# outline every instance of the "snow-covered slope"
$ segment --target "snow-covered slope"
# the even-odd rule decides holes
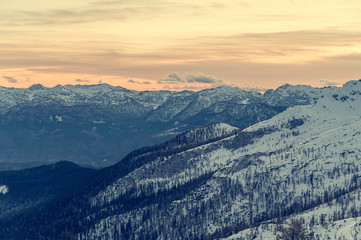
[[[269,120],[255,125],[240,133],[218,141],[173,154],[156,158],[115,181],[91,199],[92,208],[99,208],[106,212],[110,209],[118,209],[95,223],[89,230],[78,235],[80,239],[93,238],[114,239],[114,232],[123,236],[121,229],[131,222],[132,230],[132,238],[155,234],[160,239],[182,239],[193,236],[204,237],[226,236],[233,231],[248,227],[263,221],[289,215],[294,211],[301,212],[358,189],[361,184],[360,174],[361,164],[361,143],[360,139],[361,119],[361,81],[352,81],[340,88],[323,96],[313,105],[292,107]],[[184,194],[164,204],[160,200],[125,211],[123,199],[131,199],[135,202],[150,198],[155,194],[160,196],[171,191],[180,191]],[[342,226],[348,226],[345,221]]]
[[[295,214],[280,221],[280,219],[272,219],[271,221],[267,221],[255,227],[249,228],[234,234],[226,238],[221,239],[226,240],[253,239],[275,240],[282,235],[282,228],[287,228],[291,219],[297,219],[302,221],[305,232],[309,235],[311,235],[315,238],[310,237],[305,239],[359,239],[361,232],[361,227],[360,223],[361,219],[359,211],[361,207],[360,188],[337,199],[321,205],[301,213]]]
[[[294,85],[286,84],[274,90],[271,89],[266,91],[264,94],[264,99],[265,97],[267,103],[274,106],[291,106],[313,104],[322,96],[330,93],[334,91],[337,87],[315,88],[310,87],[312,86],[300,85]]]
[[[120,163],[100,171],[100,176],[78,195],[49,209],[37,212],[36,217],[31,215],[20,220],[22,228],[13,228],[19,223],[13,222],[0,228],[0,232],[6,232],[5,236],[13,236],[17,231],[26,232],[28,237],[41,233],[45,236],[55,236],[66,230],[72,233],[76,239],[217,239],[233,236],[237,240],[237,233],[243,230],[252,232],[252,227],[288,217],[294,213],[307,214],[312,210],[317,218],[329,202],[334,201],[344,209],[335,218],[333,224],[341,229],[343,235],[348,236],[346,232],[352,224],[346,218],[352,215],[361,216],[361,209],[358,200],[350,200],[361,186],[361,143],[360,139],[361,119],[361,81],[350,81],[341,88],[327,88],[314,104],[311,100],[309,105],[291,107],[272,118],[249,127],[242,131],[224,124],[214,125],[189,131],[161,144],[136,150],[125,157]],[[211,107],[212,111],[219,107],[230,110],[228,103],[216,101]],[[246,100],[242,98],[236,105],[250,105],[251,97]],[[329,232],[320,228],[317,233],[325,237]],[[349,202],[354,203],[355,208],[350,207]],[[337,211],[339,207],[331,204]],[[296,90],[304,87],[296,86]]]
[[[277,219],[287,218],[294,213],[303,214],[307,225],[313,215],[319,219],[330,207],[337,214],[330,223],[342,230],[342,236],[351,236],[346,232],[351,226],[350,216],[361,217],[361,206],[356,195],[361,185],[361,140],[361,81],[350,81],[341,88],[329,88],[317,90],[302,86],[285,86],[275,91],[283,101],[272,99],[270,93],[265,96],[255,93],[239,95],[242,91],[235,89],[220,88],[198,93],[186,92],[173,94],[168,98],[152,92],[152,99],[161,98],[164,102],[142,119],[142,123],[156,119],[164,124],[168,121],[172,122],[170,130],[177,132],[181,126],[201,116],[205,118],[220,116],[224,119],[235,117],[246,106],[244,113],[260,113],[261,105],[284,110],[284,103],[289,101],[293,105],[291,92],[296,92],[300,102],[309,105],[291,107],[270,119],[241,130],[225,124],[218,124],[187,131],[161,144],[136,150],[128,155],[118,164],[100,171],[99,176],[85,189],[69,200],[36,212],[36,216],[29,216],[0,226],[0,234],[12,237],[19,230],[13,226],[23,226],[28,238],[40,233],[44,236],[59,236],[64,229],[70,232],[78,239],[214,239],[230,237],[234,239],[254,231],[253,227],[268,223],[272,230],[264,233],[274,237],[278,233],[271,225]],[[321,227],[314,231],[321,236],[340,233]],[[199,113],[183,121],[181,116],[189,116],[188,107]],[[87,133],[98,137],[96,129]],[[104,119],[98,119],[96,124],[101,125]],[[230,95],[222,99],[226,91]],[[63,121],[62,125],[66,119],[62,114]],[[157,111],[161,114],[152,115]],[[267,101],[275,105],[268,105]]]

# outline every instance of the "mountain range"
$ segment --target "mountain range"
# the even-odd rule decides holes
[[[0,87],[0,170],[6,170],[17,169],[62,161],[71,161],[84,166],[89,166],[98,168],[113,165],[119,161],[131,151],[141,147],[157,144],[168,140],[185,131],[196,128],[218,123],[225,123],[242,129],[264,120],[271,118],[291,106],[311,104],[334,88],[313,88],[309,86],[298,86],[284,85],[275,90],[268,90],[264,94],[227,86],[195,92],[187,91],[178,92],[164,91],[134,91],[105,84],[95,85],[60,85],[50,88],[37,84],[26,89],[8,88]]]
[[[294,219],[299,220],[309,239],[356,239],[360,231],[361,197],[361,140],[361,80],[348,82],[341,88],[314,89],[310,87],[285,85],[278,89],[261,94],[251,93],[266,99],[268,104],[287,109],[267,120],[259,122],[243,129],[221,123],[186,131],[162,143],[138,149],[130,153],[116,164],[102,169],[77,191],[60,201],[36,207],[19,217],[15,216],[0,221],[0,238],[11,239],[40,239],[44,237],[63,240],[66,235],[78,239],[275,239],[287,231],[282,231]],[[289,89],[296,89],[295,96],[309,96],[301,101],[293,101]],[[7,187],[6,182],[0,182],[3,190]],[[293,106],[281,105],[283,101]],[[3,196],[11,193],[11,187]],[[226,88],[215,89],[219,92]]]

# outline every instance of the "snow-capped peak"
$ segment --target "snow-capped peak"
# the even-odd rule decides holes
[[[348,82],[344,84],[342,88],[345,89],[356,90],[360,91],[361,89],[361,79],[357,80],[353,80],[349,81]]]
[[[29,86],[29,90],[36,91],[49,89],[47,88],[41,84],[33,84],[30,88]]]

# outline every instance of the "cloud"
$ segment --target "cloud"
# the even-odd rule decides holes
[[[326,85],[331,86],[336,86],[344,84],[342,83],[333,81],[325,80],[320,80],[319,82]]]
[[[30,42],[25,49],[15,41],[9,45],[1,46],[2,56],[0,60],[0,65],[7,69],[27,67],[30,77],[39,79],[42,75],[53,73],[74,73],[72,80],[85,73],[91,75],[93,79],[99,79],[105,76],[120,77],[126,80],[130,78],[141,79],[158,79],[164,77],[158,81],[163,87],[168,84],[172,86],[186,84],[195,86],[199,79],[197,73],[203,73],[213,76],[220,76],[225,80],[237,82],[242,86],[245,79],[258,87],[261,81],[267,87],[273,87],[278,86],[278,81],[286,81],[295,84],[306,81],[313,84],[320,84],[319,79],[328,79],[336,81],[359,78],[361,55],[357,53],[359,49],[350,47],[358,45],[361,37],[361,31],[315,30],[287,32],[209,36],[197,37],[177,37],[170,43],[162,44],[162,47],[155,47],[148,51],[133,52],[123,50],[128,48],[125,40],[123,44],[115,39],[107,39],[102,42],[98,38],[80,45],[81,41],[75,40],[76,45],[70,46],[69,42],[54,41],[52,49],[63,49],[56,54],[49,48],[42,48],[42,40],[39,36],[39,43]],[[180,73],[193,73],[193,84],[187,80],[186,75],[180,75]],[[22,76],[9,71],[2,74],[9,76]],[[164,73],[179,73],[179,74],[164,75]],[[333,46],[338,50],[332,53]],[[82,35],[76,35],[80,40]],[[340,51],[337,46],[345,50]],[[121,69],[119,63],[123,64]]]
[[[133,80],[134,79],[129,79],[128,81],[129,83],[144,84],[151,84],[151,82],[147,81],[142,81],[144,82]]]
[[[217,79],[214,77],[201,74],[196,75],[192,74],[187,75],[185,78],[185,80],[182,78],[176,73],[171,73],[173,74],[169,74],[168,78],[158,80],[158,83],[161,84],[169,84],[188,83],[213,83],[211,84],[218,83],[223,83],[223,80]]]
[[[349,54],[348,54],[339,55],[335,56],[329,58],[335,61],[353,62],[360,62],[361,60],[361,53],[351,53]]]
[[[292,63],[302,64],[316,59],[320,59],[324,56],[333,56],[337,54],[337,48],[351,47],[360,45],[358,39],[361,39],[361,31],[320,30],[303,30],[301,31],[290,31],[267,33],[261,33],[247,34],[247,33],[224,36],[205,36],[184,39],[180,41],[178,46],[168,49],[172,54],[172,58],[179,58],[172,61],[176,63],[178,59],[185,59],[183,64],[193,64],[197,62],[214,61],[251,62],[266,63]],[[345,57],[345,60],[355,61],[359,58],[356,54],[352,56]]]
[[[83,79],[75,79],[74,81],[78,82],[79,83],[89,83],[89,80]]]
[[[123,5],[128,5],[130,2],[129,0],[98,0],[100,1],[95,1],[91,2],[91,4],[97,7],[107,6],[112,5],[110,6]],[[145,0],[132,0],[131,2],[134,3],[148,2]],[[160,0],[159,2],[161,2]]]
[[[7,82],[12,83],[17,83],[20,82],[16,79],[12,77],[7,76],[3,76],[1,77],[7,81]]]
[[[61,42],[54,42],[54,49],[65,49],[54,57],[54,53],[46,49],[41,49],[41,45],[34,45],[24,53],[23,46],[14,44],[2,48],[2,57],[0,61],[0,65],[12,68],[26,67],[37,68],[37,71],[45,71],[44,66],[50,66],[49,71],[69,72],[71,70],[75,72],[97,73],[105,75],[125,75],[141,78],[158,78],[163,71],[176,72],[205,72],[218,75],[217,69],[223,68],[225,73],[229,75],[231,71],[228,66],[239,65],[239,74],[243,74],[241,68],[247,63],[267,63],[272,64],[279,63],[286,65],[291,63],[298,64],[304,64],[316,60],[323,60],[328,56],[326,60],[331,61],[330,57],[335,56],[329,49],[324,49],[324,46],[348,46],[360,43],[356,40],[361,39],[361,32],[321,31],[304,31],[231,35],[227,36],[214,36],[182,38],[176,39],[172,45],[165,44],[165,48],[155,48],[148,52],[134,53],[121,50],[127,48],[127,44],[123,45],[111,40],[104,42],[96,40],[89,42],[85,50],[80,46],[69,47]],[[349,55],[342,58],[335,58],[333,62],[338,61],[351,61],[359,64],[360,58],[356,55]],[[167,81],[161,78],[159,82],[175,82],[176,77],[170,76]],[[218,67],[208,67],[218,63]],[[117,67],[121,60],[122,68]]]
[[[56,9],[45,12],[27,11],[13,12],[11,18],[9,15],[8,19],[12,19],[16,21],[16,25],[47,25],[70,24],[77,24],[94,22],[106,20],[123,20],[129,16],[130,16],[133,11],[132,9],[123,9],[122,14],[121,14],[115,9],[93,9],[77,10],[59,9]],[[7,21],[3,16],[0,20]]]
[[[4,12],[0,15],[0,23],[6,24],[9,26],[25,26],[29,25],[34,26],[41,25],[45,26],[50,25],[87,24],[95,22],[114,21],[126,21],[130,19],[148,19],[157,17],[161,12],[166,13],[165,9],[166,3],[159,2],[150,4],[144,1],[102,1],[98,2],[86,3],[82,6],[72,7],[69,5],[64,4],[63,7],[57,8],[49,8],[45,10],[35,10],[31,9],[27,10],[15,10]]]
[[[216,79],[215,77],[203,75],[195,75],[191,74],[187,76],[186,75],[186,79],[188,83],[196,82],[199,83],[221,83],[224,81],[222,80]]]
[[[169,74],[168,78],[164,79],[160,79],[159,78],[158,83],[162,84],[163,83],[170,84],[185,83],[185,80],[180,77],[177,73],[171,73],[173,74]]]

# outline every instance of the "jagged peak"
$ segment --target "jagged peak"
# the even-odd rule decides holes
[[[208,89],[203,90],[199,92],[195,92],[194,94],[200,96],[212,97],[213,96],[225,97],[240,96],[245,96],[249,95],[260,94],[255,92],[245,90],[237,87],[225,86],[221,86],[219,87]]]
[[[68,92],[69,90],[65,88],[65,86],[59,84],[54,87],[52,88],[51,89],[58,92]]]
[[[106,83],[102,83],[100,84],[91,84],[85,85],[81,84],[73,85],[71,86],[74,86],[78,88],[86,88],[101,89],[113,89],[114,87]]]
[[[48,88],[39,83],[37,84],[33,84],[30,88],[29,86],[29,90],[35,91],[40,90],[44,90],[48,89]]]
[[[301,90],[305,90],[308,89],[306,90],[318,89],[316,88],[315,88],[309,85],[296,85],[288,84],[289,83],[285,84],[277,88],[275,91],[289,90],[294,91]]]
[[[223,85],[212,89],[211,90],[217,91],[232,92],[249,92],[245,90],[238,87],[225,85]]]
[[[361,90],[361,79],[357,80],[352,80],[345,83],[342,87],[342,89],[349,90],[353,90],[357,91]]]
[[[288,88],[292,86],[295,86],[288,83],[285,84],[284,84],[278,87],[277,89],[284,89]]]

